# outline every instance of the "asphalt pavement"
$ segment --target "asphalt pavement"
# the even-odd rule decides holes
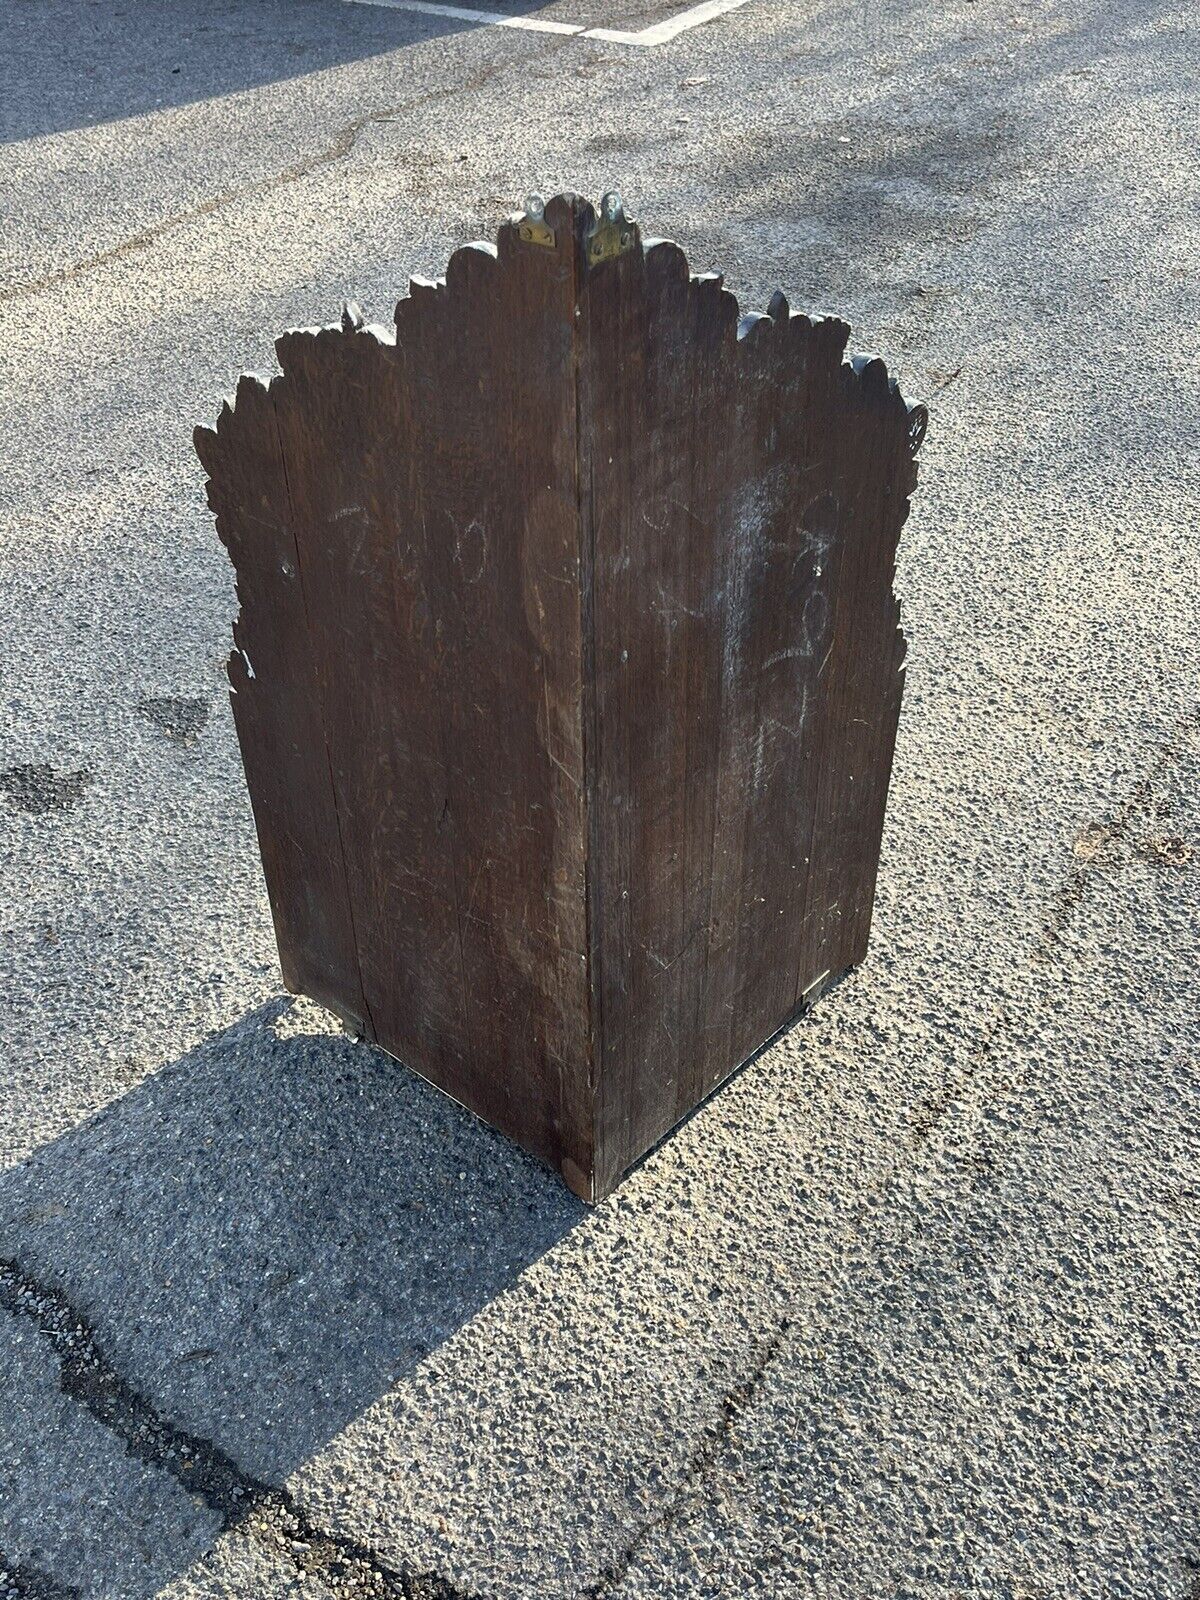
[[[133,4],[5,0],[0,65],[0,1329],[0,1596],[476,1600],[808,1600],[1196,1600],[1200,1593],[1200,480],[1197,12],[1186,0],[753,0],[653,48],[329,0]],[[457,243],[490,233],[526,192],[616,187],[647,233],[672,237],[756,310],[782,287],[794,308],[838,312],[932,415],[897,575],[910,657],[870,958],[594,1209],[439,1093],[283,992],[222,673],[236,599],[189,441],[245,368],[272,371],[275,333],[335,319],[348,295],[385,323],[411,272],[436,275]],[[639,29],[680,9],[661,0],[511,6],[526,17]]]

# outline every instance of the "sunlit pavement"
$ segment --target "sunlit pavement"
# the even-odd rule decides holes
[[[125,6],[10,4],[0,60],[0,637],[0,960],[5,991],[0,1191],[0,1592],[31,1596],[806,1597],[1191,1600],[1199,1592],[1197,1351],[1200,684],[1194,88],[1200,57],[1193,8],[1129,0],[818,4],[755,0],[653,47],[335,2]],[[436,275],[454,244],[491,231],[528,190],[617,187],[647,233],[677,237],[696,270],[722,270],[748,310],[784,287],[794,307],[838,311],[932,414],[898,576],[911,653],[870,959],[594,1210],[435,1091],[283,996],[222,674],[235,598],[189,441],[246,366],[270,371],[275,332],[334,319],[349,294],[382,321],[413,271]],[[636,33],[676,14],[656,0],[572,0],[522,16]]]

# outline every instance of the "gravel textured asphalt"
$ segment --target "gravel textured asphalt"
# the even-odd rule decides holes
[[[0,70],[0,826],[3,1115],[0,1119],[0,1596],[470,1600],[944,1599],[1195,1600],[1200,1594],[1200,898],[1200,228],[1196,200],[1200,28],[1193,5],[1152,0],[756,0],[653,51],[317,0],[132,5],[6,0]],[[384,321],[410,270],[437,273],[453,245],[490,230],[527,190],[616,185],[650,232],[672,235],[756,309],[780,286],[798,307],[840,312],[933,416],[899,571],[910,662],[870,959],[594,1210],[443,1097],[282,992],[221,670],[235,601],[189,442],[243,366],[271,370],[274,332],[335,317],[346,294]],[[667,15],[658,0],[570,0],[538,14],[625,24]]]

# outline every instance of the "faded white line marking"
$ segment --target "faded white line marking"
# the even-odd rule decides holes
[[[661,22],[637,31],[588,26],[442,3],[437,0],[346,0],[346,3],[366,4],[494,26],[508,27],[527,31],[584,37],[643,47],[656,47],[671,41],[681,33],[741,7],[748,0],[705,0]]]
[[[584,26],[519,16],[438,3],[433,0],[347,0],[347,3],[368,4],[491,25],[511,27],[531,31],[573,35],[585,32]]]
[[[615,42],[651,47],[667,43],[683,32],[739,8],[747,0],[701,0],[703,1],[668,19],[635,32],[600,28],[585,29],[585,36]]]

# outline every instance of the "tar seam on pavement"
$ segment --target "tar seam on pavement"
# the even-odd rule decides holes
[[[174,1425],[113,1370],[88,1324],[63,1295],[24,1274],[13,1260],[0,1261],[0,1308],[30,1320],[58,1358],[61,1390],[125,1443],[131,1455],[168,1473],[191,1494],[199,1497],[221,1520],[222,1533],[237,1529],[350,1600],[478,1600],[437,1575],[396,1570],[360,1542],[316,1527],[286,1489],[272,1487],[246,1474],[219,1447]],[[64,1600],[76,1592],[31,1569],[9,1567],[7,1576],[21,1600]]]
[[[240,1531],[350,1600],[483,1600],[435,1574],[397,1570],[360,1542],[317,1527],[287,1490],[263,1483],[245,1472],[216,1445],[173,1424],[113,1370],[88,1323],[62,1294],[25,1274],[14,1260],[0,1260],[0,1308],[31,1321],[58,1358],[61,1390],[125,1443],[131,1455],[166,1472],[219,1516],[222,1532]],[[592,1584],[580,1591],[585,1600],[604,1600],[618,1591],[645,1540],[668,1525],[690,1493],[701,1487],[741,1416],[752,1406],[789,1330],[786,1317],[764,1342],[749,1372],[724,1393],[718,1417],[703,1431],[688,1460],[678,1490],[666,1506],[638,1528]],[[79,1592],[31,1568],[6,1566],[0,1555],[0,1572],[7,1571],[10,1589],[21,1600],[69,1600]]]
[[[30,1563],[15,1563],[7,1558],[4,1551],[0,1549],[0,1597],[4,1600],[78,1600],[79,1592],[74,1586],[65,1585],[50,1577]]]
[[[83,0],[28,0],[4,57],[6,450],[0,595],[16,649],[0,702],[0,824],[7,873],[3,1258],[83,1309],[107,1360],[151,1406],[397,1569],[438,1574],[485,1600],[764,1600],[926,1597],[1200,1600],[1197,1115],[1200,633],[1195,361],[1199,317],[1191,110],[1200,34],[1181,0],[746,5],[741,22],[639,57],[506,31],[424,27],[356,6],[142,7],[137,26]],[[285,1015],[253,830],[220,676],[235,599],[184,437],[242,364],[269,366],[272,332],[332,315],[351,294],[386,322],[408,269],[436,274],[451,247],[496,224],[527,187],[612,184],[757,305],[782,286],[797,304],[837,311],[939,404],[919,506],[901,541],[899,589],[914,643],[871,957],[862,973],[648,1162],[607,1209],[581,1218],[535,1172],[315,1013]],[[49,1334],[18,1313],[4,1398],[0,1599],[329,1600],[297,1533],[235,1528],[66,1393]],[[192,747],[138,711],[138,696],[207,695],[211,719]],[[759,1363],[782,1317],[792,1322],[756,1393],[709,1456],[729,1386]],[[83,767],[95,774],[71,805],[38,806]],[[623,0],[623,12],[659,13],[670,0]],[[594,0],[557,0],[555,14],[595,13]]]

